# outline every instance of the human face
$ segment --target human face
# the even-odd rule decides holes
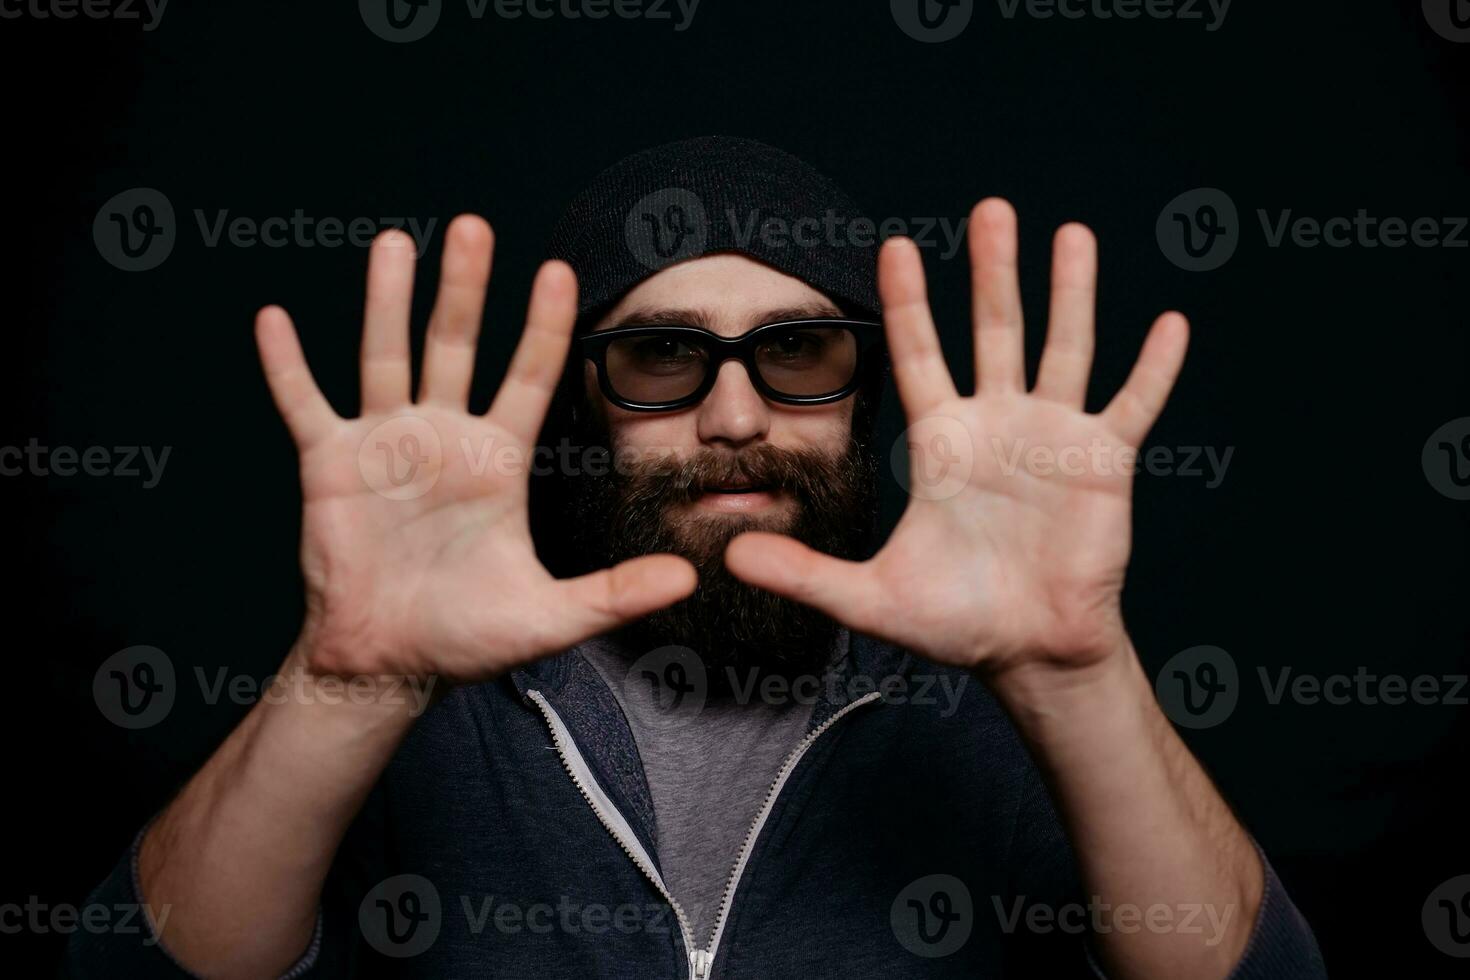
[[[687,459],[706,451],[737,454],[761,445],[794,450],[817,450],[835,458],[846,450],[851,432],[854,397],[819,405],[788,405],[768,401],[757,390],[743,365],[735,359],[721,364],[713,388],[701,402],[687,408],[665,412],[635,412],[614,405],[602,395],[592,363],[584,365],[587,398],[609,434],[614,450],[639,456]],[[829,297],[804,282],[740,254],[727,253],[702,257],[666,268],[633,287],[592,329],[601,330],[629,324],[678,323],[700,327],[725,337],[737,337],[762,324],[806,317],[840,317],[843,313]],[[737,515],[780,521],[796,504],[784,490],[744,489],[738,486],[698,494],[686,507],[702,516]]]

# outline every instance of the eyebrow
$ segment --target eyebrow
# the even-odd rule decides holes
[[[710,309],[698,308],[639,307],[629,310],[602,329],[630,326],[693,326],[712,331],[719,318]],[[792,320],[830,318],[841,318],[846,314],[829,302],[814,301],[806,304],[762,310],[747,319],[746,330],[762,325]]]

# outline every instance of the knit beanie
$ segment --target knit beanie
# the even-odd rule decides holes
[[[873,224],[837,184],[797,157],[758,141],[721,136],[706,136],[661,145],[630,155],[599,174],[568,206],[550,237],[549,257],[568,261],[578,277],[582,327],[640,282],[671,264],[717,252],[739,252],[803,281],[832,298],[850,315],[874,319],[880,309],[876,289],[877,234]]]

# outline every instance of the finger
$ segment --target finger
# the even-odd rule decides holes
[[[1084,407],[1094,348],[1097,269],[1096,240],[1090,230],[1081,224],[1071,223],[1058,228],[1054,242],[1049,324],[1034,392],[1037,396],[1079,409]]]
[[[1015,211],[1009,203],[999,198],[989,198],[976,205],[972,212],[968,234],[971,263],[977,390],[998,393],[1021,391],[1025,388],[1023,322],[1018,271],[1017,221]]]
[[[744,582],[816,608],[855,631],[875,633],[880,631],[887,596],[874,580],[870,564],[843,560],[819,552],[788,536],[764,532],[747,532],[737,536],[726,548],[725,563],[730,572]]]
[[[885,330],[896,387],[908,418],[912,420],[925,414],[938,404],[958,396],[942,352],[928,303],[922,262],[916,245],[908,239],[895,237],[885,243],[879,254],[879,287]]]
[[[1149,332],[1138,359],[1124,385],[1101,414],[1111,429],[1133,446],[1140,445],[1159,415],[1178,377],[1188,344],[1189,326],[1185,316],[1171,311],[1160,316]]]
[[[361,350],[361,377],[362,409],[364,413],[385,411],[407,403],[410,396],[409,326],[415,258],[413,240],[403,231],[391,230],[378,236],[370,250],[365,316]]]
[[[447,232],[438,293],[427,331],[419,399],[461,409],[467,406],[474,368],[476,344],[480,330],[493,252],[493,233],[488,223],[475,215],[461,215],[451,222]]]
[[[685,559],[670,554],[659,554],[635,558],[606,569],[556,583],[566,614],[561,620],[565,632],[554,640],[560,646],[569,646],[628,623],[689,596],[695,589],[698,577],[694,567]]]
[[[339,419],[313,379],[289,314],[279,306],[267,306],[257,313],[255,328],[255,337],[265,377],[273,399],[298,447],[304,449],[321,439]]]
[[[525,329],[513,356],[505,378],[488,412],[490,419],[529,445],[536,438],[564,366],[576,317],[576,279],[570,267],[562,261],[549,261],[542,266],[533,285]]]

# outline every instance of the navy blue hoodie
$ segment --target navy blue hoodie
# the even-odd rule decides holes
[[[1088,952],[1087,922],[1131,923],[1088,906],[1066,838],[1037,770],[999,703],[965,672],[935,666],[857,635],[838,682],[821,686],[807,738],[788,758],[745,843],[735,870],[711,868],[729,880],[713,936],[692,937],[660,881],[653,805],[632,735],[612,694],[593,667],[574,650],[491,683],[458,688],[427,712],[402,744],[340,848],[324,893],[316,936],[288,977],[576,978],[756,980],[919,977],[1102,977]],[[1268,864],[1265,897],[1234,980],[1326,977],[1313,935]],[[72,977],[189,977],[146,929],[131,933],[74,933],[65,962]],[[136,842],[89,900],[110,905],[137,904]],[[1207,910],[1178,909],[1170,926],[1211,936],[1218,923]]]

